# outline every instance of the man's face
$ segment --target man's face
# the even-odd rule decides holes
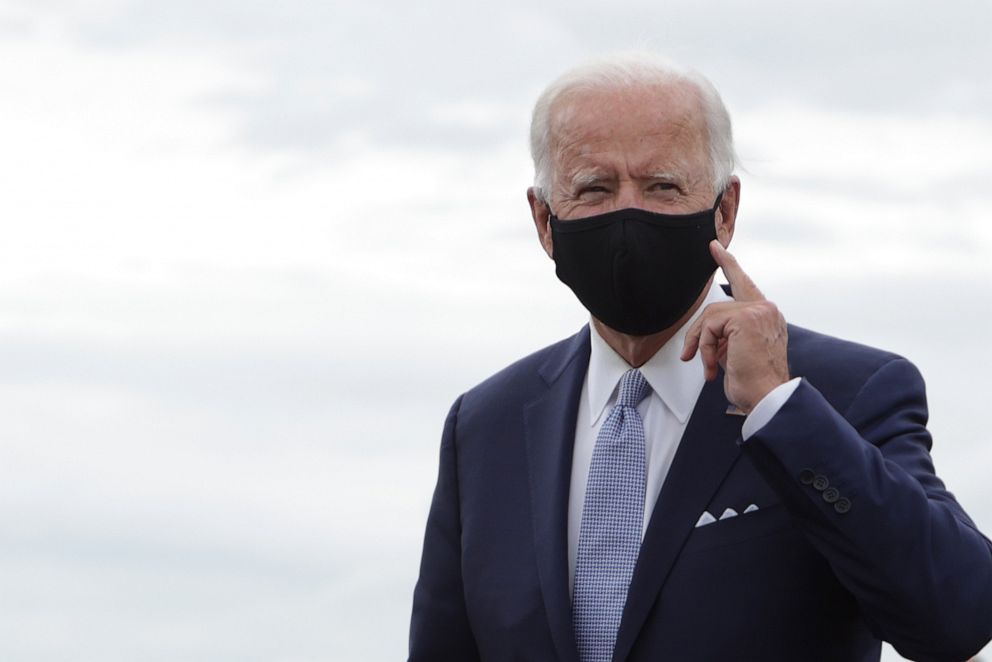
[[[703,110],[692,86],[682,83],[626,89],[572,92],[552,108],[551,129],[552,180],[544,202],[532,187],[527,194],[538,235],[549,258],[555,255],[550,216],[553,212],[563,223],[632,207],[662,214],[687,214],[710,211],[716,199]],[[725,248],[732,239],[741,181],[731,176],[714,216],[716,237]],[[639,332],[657,325],[625,320],[608,302],[594,307],[611,311],[615,324]],[[573,275],[590,271],[573,262],[566,283],[572,288]],[[655,310],[662,297],[649,292]],[[595,285],[585,295],[592,301],[591,291],[602,292],[602,285]],[[660,255],[672,245],[651,248]],[[654,276],[644,281],[658,282]],[[664,264],[676,264],[669,258]],[[705,286],[699,300],[706,294]]]
[[[715,199],[705,137],[705,125],[698,101],[682,86],[673,86],[587,92],[574,95],[557,109],[552,135],[553,177],[550,199],[553,212],[561,219],[574,219],[630,207],[665,213],[682,213],[699,211],[710,207]]]

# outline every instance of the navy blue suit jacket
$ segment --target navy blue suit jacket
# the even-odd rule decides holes
[[[923,380],[913,365],[898,356],[790,326],[789,370],[804,380],[773,420],[746,442],[739,441],[743,417],[728,414],[721,378],[704,386],[650,519],[633,577],[616,644],[614,662],[660,660],[878,660],[881,639],[891,642],[905,656],[920,660],[965,660],[992,638],[992,548],[935,474],[932,466]],[[515,363],[460,397],[447,418],[442,441],[439,477],[428,521],[420,574],[414,596],[410,651],[412,662],[531,661],[579,662],[571,625],[566,537],[567,504],[577,407],[591,350],[586,330]],[[739,512],[753,502],[760,510],[694,529],[704,510],[718,516],[729,506]]]

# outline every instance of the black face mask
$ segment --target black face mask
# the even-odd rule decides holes
[[[709,243],[716,238],[715,215],[722,198],[722,192],[711,209],[684,215],[661,214],[635,208],[630,208],[575,220],[562,220],[553,215],[550,219],[553,242],[553,257],[558,278],[569,286],[592,315],[611,328],[628,335],[646,335],[656,333],[670,327],[684,315],[700,295],[717,266],[710,253]]]

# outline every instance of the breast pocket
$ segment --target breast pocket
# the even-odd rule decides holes
[[[739,515],[694,528],[682,550],[682,554],[686,554],[733,545],[741,544],[748,541],[787,532],[794,527],[793,519],[784,506],[780,504],[768,506],[752,512]]]

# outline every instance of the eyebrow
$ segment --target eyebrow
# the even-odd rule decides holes
[[[646,179],[658,180],[676,183],[682,182],[685,178],[678,173],[663,171],[657,171],[647,175]]]
[[[580,171],[571,178],[570,183],[574,188],[579,188],[600,182],[611,180],[610,176],[601,171],[595,170],[587,170],[585,171]]]

